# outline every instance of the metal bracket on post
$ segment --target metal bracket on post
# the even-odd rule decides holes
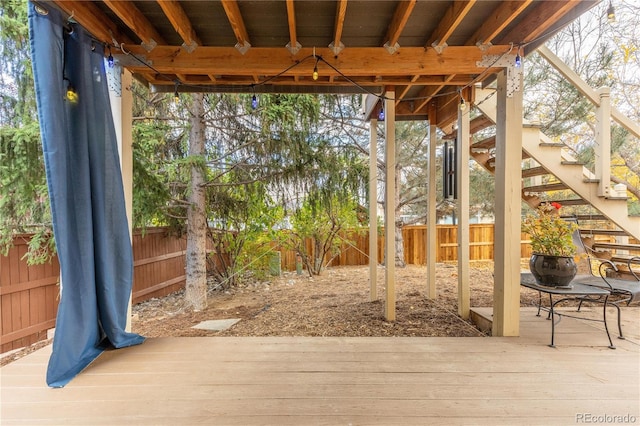
[[[431,46],[438,54],[442,54],[442,53],[447,46],[448,48],[448,44],[446,42],[441,45],[440,45],[438,41],[434,41]]]
[[[108,86],[111,91],[118,97],[122,97],[122,67],[118,64],[114,64],[113,67],[106,67],[106,74]]]
[[[150,38],[148,43],[142,42],[141,45],[147,52],[151,52],[157,45],[157,43],[154,39]]]
[[[506,69],[507,73],[507,80],[506,97],[513,97],[514,92],[522,90],[521,85],[523,71],[523,67],[515,67],[515,54],[505,54],[503,55],[484,55],[482,60],[476,62],[476,66],[483,68],[501,67]]]
[[[328,46],[336,56],[345,48],[345,45],[341,42],[336,46],[333,41]]]
[[[390,42],[386,42],[383,47],[386,49],[389,54],[393,54],[397,52],[400,48],[400,46],[397,42],[392,45],[391,46]]]
[[[300,43],[296,41],[295,45],[291,45],[293,44],[291,42],[287,43],[285,47],[289,50],[289,52],[293,55],[297,54],[301,48],[302,47]]]
[[[185,41],[181,46],[187,53],[191,53],[196,49],[198,45],[195,41],[191,40],[191,42],[187,44]]]
[[[241,43],[240,41],[237,42],[234,47],[243,55],[251,48],[251,44],[247,41],[246,40]]]

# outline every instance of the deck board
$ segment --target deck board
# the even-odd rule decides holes
[[[127,424],[172,425],[209,424],[242,425],[265,424],[290,425],[315,425],[510,424],[575,424],[578,414],[633,416],[640,423],[640,346],[636,340],[615,340],[617,350],[608,350],[605,334],[590,323],[567,319],[558,324],[555,349],[548,347],[550,323],[526,310],[522,313],[521,338],[356,338],[268,337],[243,338],[221,337],[167,338],[151,339],[139,346],[104,353],[64,389],[48,389],[44,381],[50,346],[0,369],[1,401],[0,423],[4,425],[21,424]]]

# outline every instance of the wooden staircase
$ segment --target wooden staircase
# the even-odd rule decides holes
[[[628,212],[626,189],[622,191],[611,190],[607,195],[598,195],[599,178],[574,158],[564,144],[554,142],[541,131],[537,125],[524,124],[522,128],[523,161],[522,180],[522,199],[534,208],[544,201],[556,201],[564,207],[562,213],[577,216],[583,236],[591,238],[593,249],[608,252],[613,261],[624,262],[633,255],[640,255],[640,216],[630,216]],[[496,121],[496,96],[491,96],[491,89],[478,89],[476,91],[476,99],[484,99],[475,106],[482,114],[471,121],[470,128],[474,133],[482,131],[485,136]],[[490,136],[470,145],[470,155],[489,172],[494,173],[495,136]]]

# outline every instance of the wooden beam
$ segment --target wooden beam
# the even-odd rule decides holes
[[[497,84],[497,92],[495,176],[495,243],[494,292],[492,336],[518,336],[520,319],[520,255],[521,167],[523,138],[522,121],[522,90],[513,92],[512,97],[507,97],[507,81],[506,70],[498,73]]]
[[[511,43],[518,44],[529,42],[546,33],[555,22],[579,4],[582,0],[569,0],[565,1],[544,1],[536,2],[534,7],[530,8],[526,18],[518,27],[513,29],[505,36],[500,39],[499,43],[503,43],[507,44]],[[523,38],[522,34],[526,34]]]
[[[603,87],[598,90],[600,100],[595,112],[596,120],[596,128],[595,133],[596,138],[595,158],[595,176],[598,181],[597,195],[601,197],[611,196],[611,122],[610,88]]]
[[[334,31],[333,44],[334,48],[339,48],[341,45],[341,38],[344,25],[345,15],[346,17],[347,0],[338,0],[336,8],[336,14],[334,27]]]
[[[370,131],[369,162],[369,268],[370,290],[370,301],[377,301],[377,278],[378,258],[377,254],[378,246],[378,225],[377,206],[378,189],[377,185],[378,181],[377,176],[378,167],[377,154],[377,119],[373,118],[370,121],[369,133]]]
[[[75,20],[86,29],[95,37],[99,40],[113,46],[114,44],[114,39],[119,43],[131,44],[132,40],[120,33],[116,24],[93,3],[85,1],[64,1],[56,0],[54,3],[59,6],[62,10],[70,16],[73,15]]]
[[[446,77],[443,82],[439,85],[432,87],[428,87],[424,89],[419,93],[417,97],[422,99],[417,104],[415,109],[419,111],[423,109],[433,98],[438,92],[452,81],[455,77],[455,75],[451,75]]]
[[[437,245],[436,247],[437,240],[436,223],[437,219],[436,208],[437,201],[436,168],[436,155],[437,135],[436,118],[437,114],[435,106],[433,102],[428,106],[429,128],[429,134],[428,177],[427,181],[428,185],[427,220],[426,256],[427,274],[427,285],[426,298],[434,300],[437,296],[436,277]]]
[[[387,42],[389,46],[394,46],[397,42],[412,12],[417,0],[411,0],[407,1],[400,1],[396,9],[390,25],[387,32],[383,45]]]
[[[385,319],[388,321],[395,321],[396,315],[395,265],[396,247],[395,231],[396,211],[396,152],[395,129],[395,104],[392,100],[395,95],[394,91],[386,89],[385,94],[386,100],[384,101],[385,115],[385,198],[385,217],[384,221],[385,233],[385,286],[386,290],[385,305]]]
[[[400,103],[402,99],[407,93],[411,88],[412,86],[411,84],[407,84],[409,85],[404,86],[400,92],[396,92],[396,105]],[[419,79],[421,77],[418,75],[414,75],[411,79],[411,83],[413,83]]]
[[[249,38],[237,1],[233,0],[221,0],[222,5],[239,44],[243,45],[250,42]]]
[[[313,72],[312,48],[302,48],[297,55],[292,55],[284,48],[252,48],[243,56],[233,47],[211,47],[203,46],[191,53],[184,52],[179,46],[158,46],[150,53],[139,46],[131,45],[130,52],[151,61],[158,72],[165,74],[173,74],[177,73],[192,74],[260,75],[271,76],[281,73],[283,69],[295,65],[286,75],[296,75],[309,77]],[[409,75],[430,75],[477,74],[486,70],[476,64],[486,54],[501,54],[508,50],[509,46],[493,46],[484,52],[474,46],[448,47],[442,54],[437,54],[433,49],[413,48],[404,48],[393,55],[388,55],[383,47],[345,49],[336,59],[329,48],[316,49],[316,54],[320,55],[342,73],[350,77],[378,75],[383,76],[397,76],[400,70]],[[149,68],[138,61],[131,61],[126,67],[132,71],[148,72]],[[327,67],[322,74],[338,76],[337,72]]]
[[[104,0],[105,4],[141,39],[147,50],[153,49],[156,44],[161,45],[166,44],[164,39],[141,11],[131,1],[109,0]]]
[[[430,48],[435,43],[437,47],[443,47],[451,35],[460,24],[464,18],[469,12],[477,0],[468,0],[466,1],[454,1],[445,13],[438,26],[430,36],[425,47]]]
[[[294,48],[298,45],[297,36],[296,22],[295,11],[294,0],[286,0],[288,25],[290,36],[290,46]]]
[[[464,111],[459,107],[460,103],[456,101],[458,129],[457,133],[456,166],[456,175],[457,197],[456,204],[458,220],[457,247],[458,295],[458,313],[462,319],[468,319],[470,315],[470,286],[469,282],[470,272],[469,266],[470,254],[470,230],[469,221],[470,199],[470,174],[468,165],[470,157],[470,135],[469,131],[470,125],[470,110],[469,103]]]
[[[184,42],[184,46],[187,48],[195,48],[196,45],[200,45],[202,44],[195,32],[189,19],[177,0],[158,0],[158,3],[176,31],[180,35]]]
[[[534,1],[532,0],[506,1],[501,3],[491,15],[476,31],[469,39],[466,44],[470,45],[474,45],[479,42],[483,44],[488,44],[515,19]]]

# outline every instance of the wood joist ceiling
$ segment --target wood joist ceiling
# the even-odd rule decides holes
[[[382,93],[385,88],[395,89],[396,113],[399,118],[422,118],[429,113],[438,115],[440,124],[454,113],[460,89],[490,78],[498,69],[478,65],[488,55],[526,55],[563,26],[594,5],[598,0],[545,1],[541,0],[501,1],[482,0],[452,1],[363,1],[349,0],[327,1],[263,0],[179,1],[169,0],[147,1],[71,1],[53,0],[56,5],[110,48],[119,63],[157,90],[174,91],[177,82],[181,91],[312,93]],[[312,76],[315,65],[319,71],[317,81]],[[473,97],[472,89],[466,96]]]

